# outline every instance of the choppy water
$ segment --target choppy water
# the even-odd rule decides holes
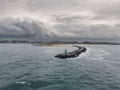
[[[63,59],[65,60],[54,58],[55,55],[60,53],[64,51],[64,49],[73,50],[77,48],[73,47],[50,47],[34,46],[25,44],[0,44],[0,90],[120,90],[120,46],[105,45],[97,45],[90,46],[88,45],[84,46],[88,49],[86,53],[82,54],[77,58],[71,59]]]

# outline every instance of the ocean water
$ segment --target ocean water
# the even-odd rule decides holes
[[[71,59],[62,59],[54,58],[55,55],[60,53],[64,51],[66,49],[69,51],[73,50],[78,48],[67,46],[58,46],[54,47],[46,46],[35,46],[28,44],[0,44],[0,90],[120,90],[120,46],[112,45],[81,45],[87,48],[87,52],[80,55],[79,57]]]

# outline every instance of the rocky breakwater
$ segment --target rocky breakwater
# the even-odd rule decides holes
[[[74,58],[78,57],[81,53],[86,52],[87,49],[84,47],[79,46],[75,46],[73,47],[78,47],[78,49],[70,52],[64,53],[59,54],[54,57],[62,59],[70,58]]]

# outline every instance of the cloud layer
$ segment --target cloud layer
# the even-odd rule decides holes
[[[37,36],[42,37],[49,37],[49,36],[51,33],[47,26],[45,26],[45,24],[39,21],[39,22],[32,20],[28,18],[21,19],[19,18],[15,19],[11,18],[7,18],[0,21],[0,36],[3,37],[27,37],[25,38],[29,37],[33,37],[33,38]]]
[[[120,5],[120,1],[118,0],[102,0],[104,1],[98,0],[0,0],[0,37],[6,38],[5,37],[33,38],[82,38],[80,37],[89,38],[120,38],[120,10],[119,12]]]

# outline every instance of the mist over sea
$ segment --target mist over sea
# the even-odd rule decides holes
[[[52,47],[48,46],[34,46],[30,44],[0,44],[0,90],[120,90],[120,46],[118,45],[80,45],[87,48],[87,52],[86,53],[82,53],[79,57],[75,58],[67,59],[62,59],[54,58],[55,55],[61,53],[66,49],[69,51],[77,49],[78,48],[67,46],[56,46]]]

